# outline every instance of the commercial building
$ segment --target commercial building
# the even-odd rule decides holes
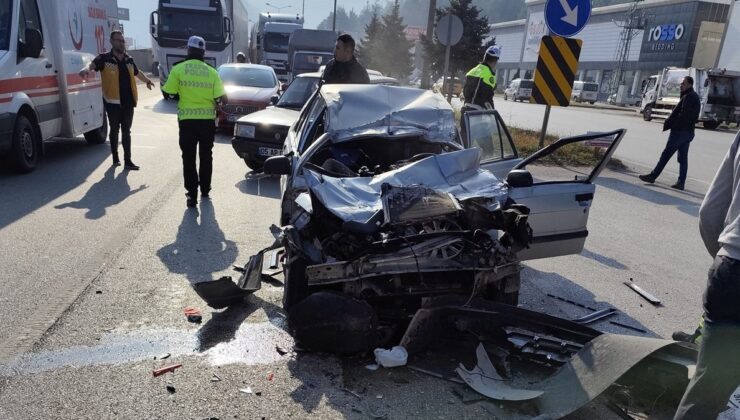
[[[712,68],[716,63],[732,0],[645,0],[634,4],[630,3],[594,8],[586,27],[574,37],[583,40],[578,72],[576,76],[577,80],[594,81],[600,84],[599,100],[605,100],[617,84],[624,84],[626,92],[638,95],[643,81],[667,66]],[[502,47],[502,55],[498,65],[497,77],[501,88],[516,77],[532,78],[537,61],[541,36],[549,34],[545,19],[544,11],[546,0],[526,0],[527,18],[520,20],[491,25],[490,35],[496,38],[496,43]],[[628,20],[633,27],[629,50],[624,49],[623,27]],[[621,61],[623,61],[621,83],[612,83]],[[639,21],[626,19],[632,10],[640,17]],[[627,60],[619,60],[620,56],[625,56]]]

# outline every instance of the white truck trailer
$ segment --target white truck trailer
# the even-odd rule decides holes
[[[194,34],[203,37],[206,42],[205,62],[214,67],[233,61],[237,52],[248,50],[248,18],[246,8],[241,0],[159,0],[157,10],[150,14],[150,28],[154,58],[159,70],[160,84],[164,85],[173,65],[185,59],[187,54],[187,39]]]
[[[261,13],[259,17],[259,21],[252,26],[250,41],[250,59],[252,63],[267,65],[274,69],[279,79],[284,82],[288,81],[287,67],[288,55],[288,48],[290,35],[295,31],[303,28],[304,19],[301,15],[272,13]]]
[[[117,0],[1,0],[0,5],[0,156],[18,172],[27,173],[35,168],[43,151],[43,141],[53,137],[74,137],[83,134],[90,144],[105,143],[107,132],[100,75],[96,73],[83,80],[77,72],[89,64],[96,55],[107,50],[110,30],[119,29]]]

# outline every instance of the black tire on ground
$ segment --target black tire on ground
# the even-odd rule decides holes
[[[646,106],[643,112],[643,119],[646,121],[651,121],[652,119],[652,107],[650,106]]]
[[[251,170],[256,171],[261,171],[263,168],[263,163],[258,162],[258,161],[247,158],[244,158],[244,161],[248,168],[249,167]]]
[[[588,102],[592,105],[595,104],[595,101],[590,101]]]
[[[484,292],[484,298],[496,302],[502,303],[513,306],[517,306],[518,302],[520,286],[520,274],[516,273],[501,280],[498,284],[492,285]]]
[[[706,129],[710,130],[714,130],[719,127],[720,123],[719,121],[704,121],[703,123],[703,127]]]
[[[297,257],[290,263],[292,256],[286,252],[286,262],[284,265],[284,284],[283,307],[284,311],[289,311],[291,307],[306,298],[309,294],[307,280],[305,275],[305,271],[307,267],[307,263],[303,258]]]
[[[88,144],[92,145],[101,144],[105,143],[108,132],[108,126],[107,117],[104,110],[103,115],[103,125],[97,129],[84,133],[84,136]]]
[[[15,171],[19,173],[28,173],[34,170],[39,160],[40,144],[40,140],[38,133],[33,124],[28,118],[23,115],[18,115],[15,123],[11,147],[10,161]]]

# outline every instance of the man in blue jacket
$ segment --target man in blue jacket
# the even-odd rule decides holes
[[[679,190],[684,190],[688,169],[688,156],[689,146],[695,135],[695,125],[698,121],[700,109],[700,98],[693,88],[694,79],[687,75],[680,84],[681,96],[678,104],[664,123],[663,131],[671,130],[668,141],[655,168],[648,174],[640,175],[639,179],[648,183],[654,183],[674,153],[678,152],[678,160],[680,168],[678,181],[670,187]]]

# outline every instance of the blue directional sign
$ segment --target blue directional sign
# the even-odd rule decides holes
[[[591,15],[591,0],[547,0],[545,8],[545,20],[548,27],[553,34],[565,37],[570,37],[581,31],[585,26]]]

